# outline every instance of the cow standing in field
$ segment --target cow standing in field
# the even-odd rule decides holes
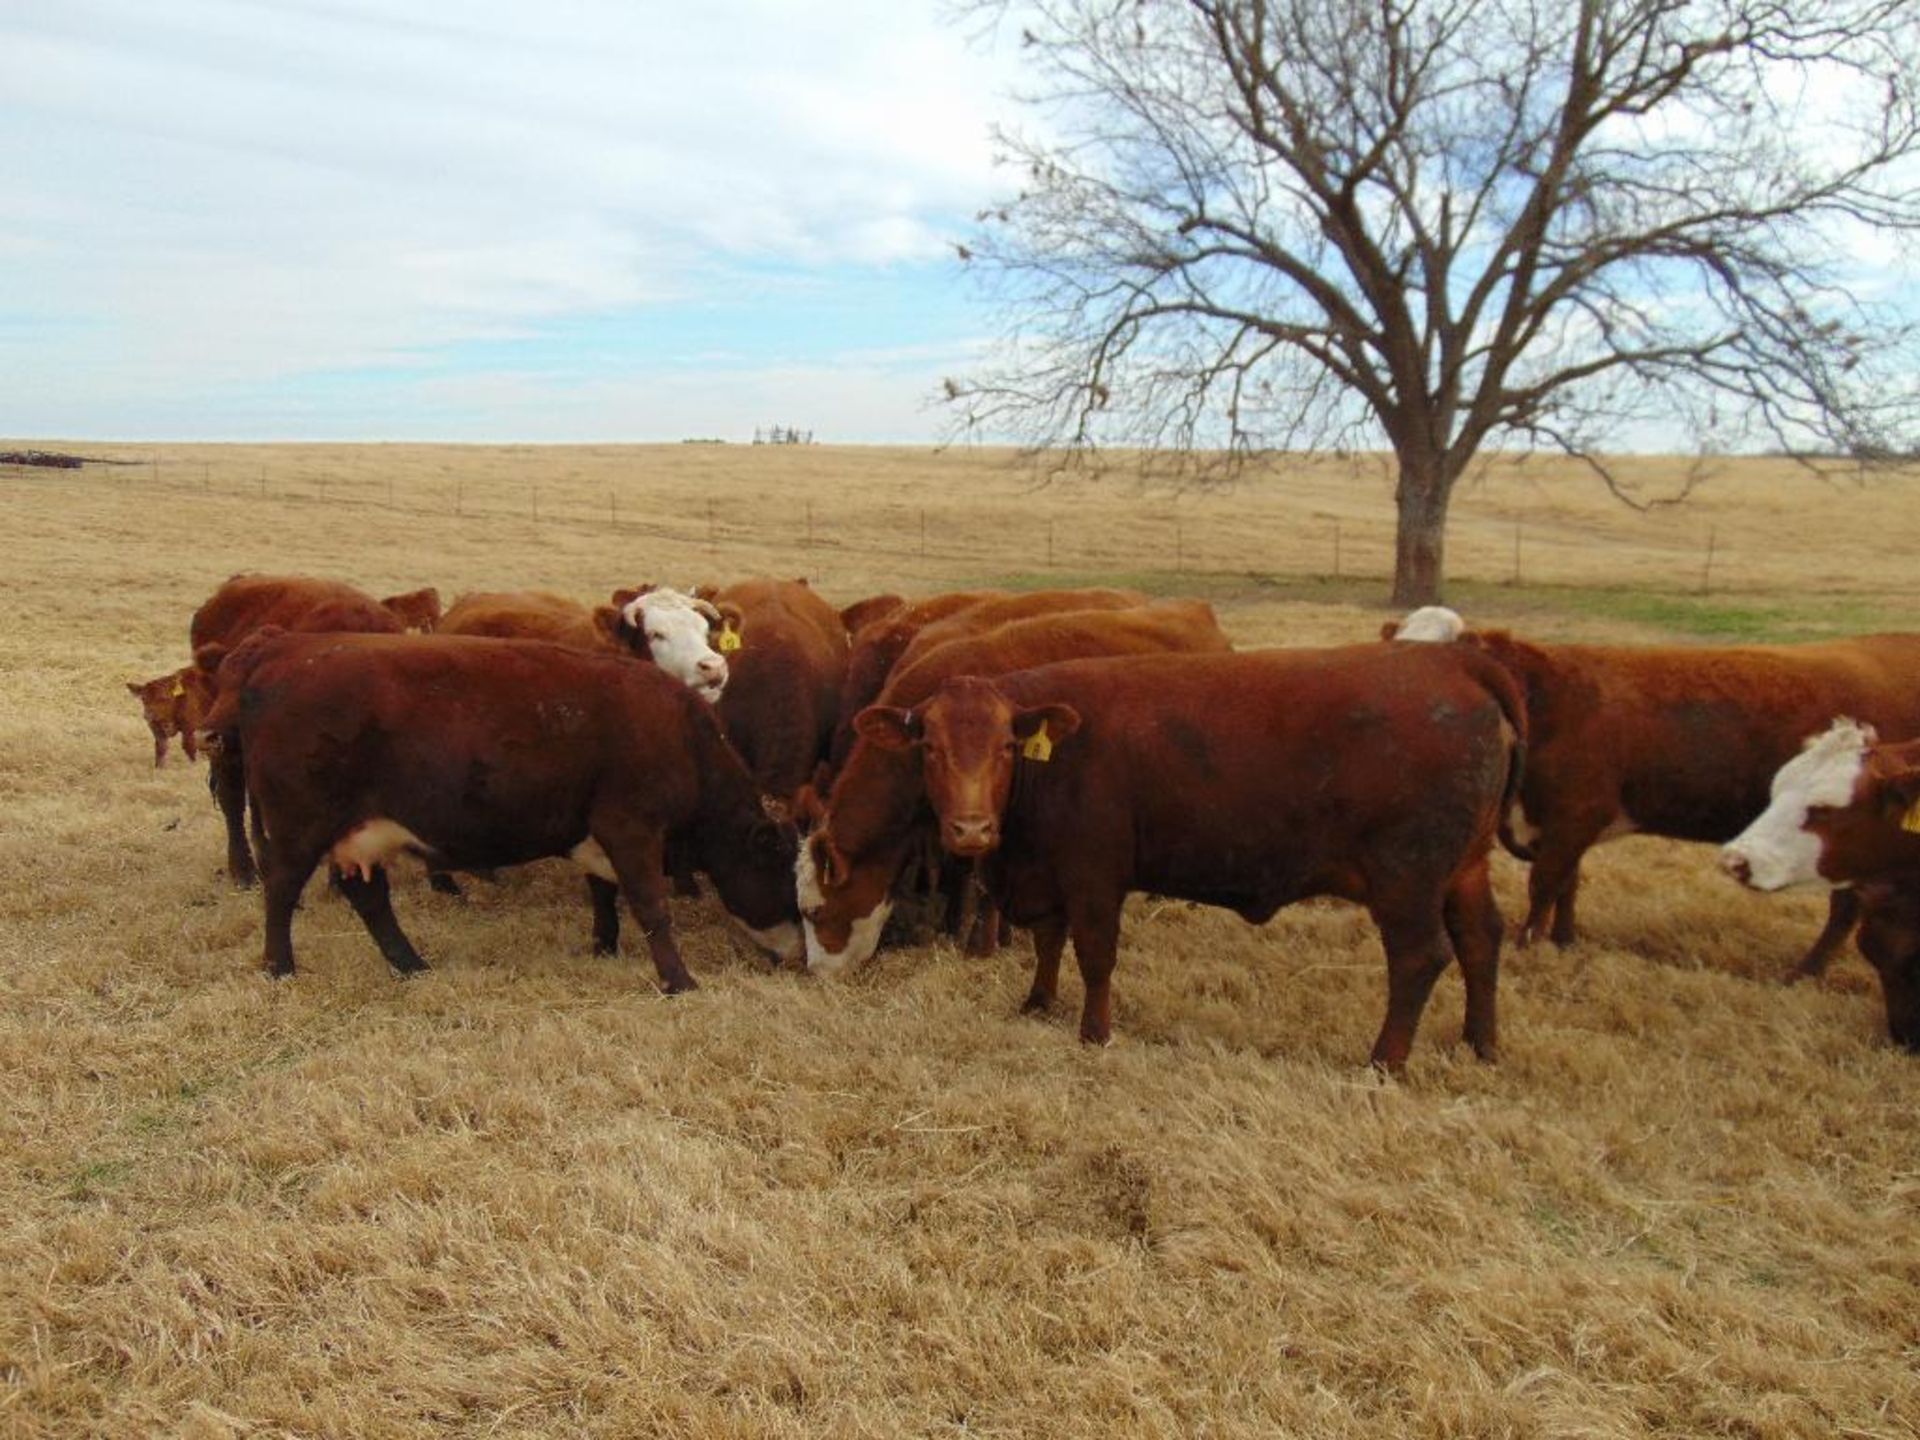
[[[302,888],[323,859],[390,965],[405,974],[425,967],[393,915],[384,865],[396,854],[411,853],[440,868],[487,869],[551,857],[570,857],[587,872],[595,910],[595,948],[611,950],[618,940],[616,893],[624,895],[646,937],[662,986],[670,992],[694,988],[672,937],[662,862],[669,836],[684,842],[712,877],[726,907],[760,944],[782,958],[800,953],[791,883],[793,838],[766,818],[751,779],[720,733],[711,708],[658,668],[558,645],[480,638],[286,634],[259,632],[226,658],[208,730],[238,744],[249,791],[270,839],[264,859],[265,961],[274,976],[294,972],[290,922]]]
[[[700,587],[696,593],[724,617],[718,643],[727,646],[733,676],[718,705],[726,733],[764,793],[785,806],[810,781],[830,739],[847,667],[849,643],[842,616],[803,581],[758,577],[721,587]]]
[[[1012,592],[990,590],[953,592],[921,600],[856,633],[829,755],[830,773],[844,765],[854,743],[853,716],[880,696],[892,676],[948,641],[991,632],[1004,625],[1048,614],[1135,608],[1149,603],[1143,592],[1103,587]]]
[[[632,655],[655,664],[711,703],[719,698],[730,678],[728,662],[711,643],[723,617],[714,606],[693,596],[665,588],[647,587],[615,591],[612,602],[590,608],[569,598],[542,591],[476,592],[462,595],[440,620],[437,633],[548,641],[580,649]]]
[[[1518,939],[1524,945],[1546,933],[1557,945],[1573,942],[1580,859],[1596,843],[1634,832],[1715,844],[1727,841],[1766,807],[1770,778],[1804,741],[1843,713],[1869,720],[1890,735],[1920,735],[1920,635],[1888,634],[1800,645],[1696,648],[1531,644],[1502,631],[1467,631],[1461,642],[1484,651],[1512,673],[1526,696],[1530,729],[1528,765],[1518,812],[1507,840],[1515,855],[1530,861],[1529,910]],[[1857,918],[1851,897],[1837,892],[1827,926],[1794,974],[1819,975]]]
[[[1229,908],[1256,924],[1296,900],[1325,894],[1365,904],[1380,930],[1388,961],[1389,1005],[1371,1057],[1388,1070],[1403,1066],[1431,986],[1451,958],[1459,958],[1467,988],[1465,1039],[1487,1060],[1497,1047],[1495,995],[1502,923],[1489,885],[1489,850],[1523,768],[1526,720],[1519,690],[1501,668],[1464,647],[1362,647],[1075,660],[999,676],[951,680],[911,711],[879,706],[862,714],[863,743],[910,758],[910,778],[940,813],[942,838],[963,853],[984,854],[987,885],[1013,922],[1033,928],[1037,966],[1026,1009],[1051,1006],[1064,944],[1071,937],[1085,987],[1080,1038],[1103,1044],[1111,1035],[1110,988],[1124,898],[1137,890]],[[819,853],[809,844],[800,853],[803,917],[824,898],[807,871]]]
[[[1764,812],[1722,849],[1722,866],[1737,880],[1755,890],[1775,891],[1792,886],[1822,884],[1855,896],[1861,914],[1858,947],[1880,975],[1890,1038],[1911,1053],[1920,1054],[1920,741],[1879,745],[1873,728],[1842,718],[1781,767],[1772,782],[1770,802]]]
[[[894,885],[931,823],[914,760],[857,738],[847,763],[836,778],[823,809],[809,799],[805,807],[816,822],[803,850],[801,889],[813,897],[806,927],[810,967],[829,972],[863,960],[874,951],[891,910]],[[1074,657],[1224,652],[1232,647],[1208,604],[1201,601],[1164,601],[1130,610],[1074,612],[1028,617],[990,633],[951,640],[896,674],[882,694],[882,706],[907,708],[927,698],[946,680],[965,675],[989,676]]]
[[[144,717],[154,740],[154,764],[157,769],[164,763],[170,737],[178,735],[190,761],[198,758],[197,730],[212,699],[211,678],[196,666],[189,666],[144,682],[127,682],[127,688],[141,703]]]
[[[228,579],[194,612],[189,629],[189,648],[209,690],[221,658],[261,628],[271,625],[290,632],[400,634],[407,628],[407,620],[387,604],[349,584],[314,577],[241,574]],[[222,751],[211,758],[209,783],[221,810],[227,834],[227,871],[232,882],[241,886],[252,885],[256,870],[244,827],[247,800],[238,756]],[[414,596],[395,597],[402,609],[418,614],[416,597],[427,592],[414,592]],[[433,591],[433,607],[438,608],[438,593]]]

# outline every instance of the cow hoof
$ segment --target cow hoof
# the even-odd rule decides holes
[[[1020,1007],[1020,1013],[1024,1015],[1043,1017],[1052,1009],[1053,997],[1036,992],[1029,994]]]

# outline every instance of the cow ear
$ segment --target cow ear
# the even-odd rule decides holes
[[[612,594],[610,602],[616,609],[624,610],[626,606],[650,592],[655,587],[650,584],[637,587],[622,587],[615,590]]]
[[[1880,777],[1878,799],[1883,812],[1900,823],[1903,829],[1920,831],[1920,767],[1910,766]]]
[[[1014,736],[1022,740],[1030,739],[1044,730],[1050,743],[1057,743],[1076,733],[1082,722],[1080,714],[1070,705],[1056,702],[1034,707],[1024,708],[1016,712],[1012,724]]]
[[[817,880],[822,886],[833,887],[843,883],[846,876],[847,868],[844,856],[824,830],[817,830],[806,842],[810,848]]]
[[[617,647],[628,648],[631,629],[626,622],[623,610],[611,604],[596,606],[591,615],[596,632]]]
[[[144,693],[144,685],[140,683],[130,682],[126,682],[126,687],[129,692],[137,697],[143,697]]]
[[[738,634],[744,630],[744,613],[740,606],[731,602],[711,602],[717,614],[720,627],[724,630],[731,630]]]
[[[922,739],[919,717],[912,711],[884,705],[871,705],[859,712],[854,719],[854,728],[857,734],[878,747],[890,750],[903,750],[911,747]]]

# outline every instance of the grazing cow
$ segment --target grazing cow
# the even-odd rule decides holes
[[[791,883],[793,837],[765,817],[750,778],[723,738],[711,708],[658,668],[560,645],[473,637],[311,636],[265,631],[226,656],[207,730],[239,744],[247,785],[270,840],[264,857],[265,959],[270,974],[292,974],[291,917],[304,883],[324,858],[389,964],[404,974],[425,966],[393,916],[383,865],[403,851],[441,868],[491,868],[564,855],[586,869],[595,906],[595,948],[611,949],[617,940],[616,885],[645,932],[661,983],[670,992],[694,988],[672,938],[662,854],[669,835],[685,841],[712,877],[726,906],[759,943],[783,958],[800,953]]]
[[[591,608],[565,597],[542,591],[478,592],[462,595],[441,619],[437,633],[545,640],[581,649],[631,654],[651,661],[710,702],[717,701],[729,680],[729,663],[712,645],[712,630],[723,618],[713,605],[675,590],[650,587],[615,591],[612,602]]]
[[[1764,812],[1722,850],[1722,865],[1734,878],[1756,890],[1773,891],[1796,885],[1823,884],[1855,894],[1862,916],[1857,944],[1880,976],[1890,1037],[1911,1053],[1920,1054],[1920,741],[1880,745],[1872,727],[1842,718],[1781,767],[1772,782],[1770,803]]]
[[[197,729],[212,698],[211,678],[196,666],[190,666],[144,682],[127,682],[127,689],[140,700],[144,717],[154,739],[154,766],[161,767],[167,754],[169,737],[178,735],[190,761],[198,757]]]
[[[1135,608],[1148,602],[1143,592],[1104,587],[1007,593],[994,591],[960,592],[929,598],[856,636],[829,757],[832,772],[844,764],[854,742],[852,718],[881,694],[891,676],[947,641],[988,632],[1008,623],[1052,613]]]
[[[384,598],[380,603],[398,618],[406,630],[422,633],[433,633],[442,616],[441,599],[438,590],[432,586]]]
[[[1365,904],[1380,930],[1389,967],[1389,1004],[1371,1059],[1389,1070],[1403,1066],[1430,988],[1455,954],[1467,984],[1466,1039],[1488,1060],[1496,1048],[1495,988],[1502,923],[1489,884],[1489,849],[1523,767],[1526,719],[1518,688],[1501,668],[1465,647],[1372,647],[1074,660],[986,679],[953,679],[909,712],[882,706],[862,713],[863,746],[910,757],[909,780],[941,809],[943,838],[985,860],[986,883],[1012,922],[1034,928],[1037,967],[1026,1009],[1051,1006],[1064,942],[1071,937],[1085,986],[1080,1038],[1102,1044],[1111,1036],[1109,996],[1124,897],[1139,890],[1229,908],[1256,924],[1297,899],[1326,894]],[[808,843],[798,861],[803,919],[825,901],[820,848]]]
[[[839,613],[804,581],[756,577],[722,587],[700,586],[695,593],[726,616],[719,643],[727,647],[733,675],[718,705],[723,727],[765,795],[785,806],[810,781],[831,737],[848,657],[848,636]]]
[[[1530,860],[1529,911],[1519,937],[1523,945],[1546,933],[1556,944],[1572,943],[1581,857],[1595,843],[1633,832],[1719,844],[1731,838],[1766,807],[1770,778],[1803,742],[1843,713],[1870,721],[1892,736],[1920,735],[1920,635],[1891,634],[1799,645],[1714,648],[1529,644],[1501,631],[1468,631],[1462,640],[1492,656],[1512,673],[1527,697],[1530,750],[1520,809],[1504,839],[1519,858]],[[1795,974],[1817,975],[1848,935],[1855,917],[1851,897],[1838,895],[1827,926]]]
[[[810,967],[829,972],[863,960],[874,951],[892,907],[890,896],[897,878],[917,847],[925,811],[919,767],[912,758],[860,739],[835,781],[824,809],[807,798],[802,807],[816,823],[802,851],[800,889],[813,897],[806,927]],[[943,682],[958,676],[993,676],[1054,661],[1090,656],[1225,652],[1232,647],[1206,602],[1180,599],[1123,611],[1075,612],[1029,617],[991,633],[952,640],[893,677],[882,696],[882,707],[910,707],[931,696]]]

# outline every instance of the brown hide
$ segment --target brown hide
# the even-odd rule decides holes
[[[851,717],[879,696],[892,669],[919,631],[928,625],[988,599],[1004,597],[1008,592],[997,590],[975,590],[943,593],[912,602],[890,614],[848,629],[851,638],[848,668],[837,721],[834,766],[844,762],[844,746],[851,747]]]
[[[504,592],[474,592],[461,595],[440,619],[435,633],[511,639],[543,640],[580,649],[614,653],[623,649],[607,626],[596,622],[596,612],[577,601],[549,592],[527,590]]]
[[[433,633],[442,617],[441,597],[435,587],[426,587],[421,589],[383,598],[381,604],[398,618],[405,629],[422,633]]]
[[[290,632],[400,633],[405,627],[399,617],[371,595],[346,583],[310,577],[281,577],[244,574],[230,578],[195,612],[190,625],[190,651],[197,655],[204,646],[217,645],[231,649],[253,631],[272,624]]]
[[[1388,959],[1389,1000],[1372,1059],[1391,1069],[1405,1062],[1428,991],[1456,954],[1468,984],[1466,1039],[1487,1059],[1496,1047],[1495,981],[1501,924],[1488,881],[1489,850],[1524,746],[1525,713],[1507,675],[1461,647],[1368,647],[1071,661],[1003,676],[993,686],[1012,710],[1067,706],[1080,720],[1043,761],[1022,759],[1006,805],[1001,846],[985,864],[989,886],[1012,921],[1035,929],[1037,965],[1030,1007],[1050,1004],[1063,943],[1071,937],[1086,988],[1081,1037],[1103,1042],[1110,1032],[1109,988],[1124,897],[1140,891],[1230,908],[1256,924],[1303,897],[1330,895],[1365,904],[1380,930]]]
[[[871,914],[890,890],[916,838],[916,824],[922,810],[923,782],[918,755],[857,738],[846,765],[835,781],[825,811],[809,840],[825,901],[811,917],[816,932],[829,951],[844,950],[856,922]],[[994,676],[1069,657],[1224,651],[1231,647],[1205,601],[1166,601],[1134,610],[1035,616],[1003,627],[993,634],[954,640],[891,680],[881,698],[881,706],[902,711],[926,699],[948,678],[965,675]]]
[[[763,931],[792,921],[792,844],[766,820],[750,778],[723,740],[709,706],[657,668],[560,645],[476,637],[313,636],[267,632],[255,636],[226,658],[214,711],[238,733],[249,791],[273,841],[263,859],[267,966],[275,975],[293,972],[290,922],[301,888],[323,859],[343,871],[342,888],[390,964],[405,972],[422,965],[392,916],[381,859],[356,859],[351,838],[371,821],[390,821],[417,838],[416,854],[442,869],[487,868],[570,854],[590,837],[604,851],[651,946],[662,984],[670,991],[692,986],[672,941],[661,855],[669,834],[686,839],[734,914]]]
[[[811,779],[830,739],[846,671],[850,643],[839,613],[803,581],[756,577],[718,588],[703,585],[695,592],[727,615],[740,643],[727,653],[730,677],[718,704],[723,727],[764,793],[786,804]]]
[[[1500,631],[1469,632],[1463,643],[1483,649],[1515,675],[1526,695],[1530,733],[1516,853],[1531,859],[1529,912],[1520,937],[1525,944],[1548,929],[1558,944],[1572,941],[1580,859],[1594,843],[1626,829],[1683,840],[1725,842],[1765,810],[1773,774],[1840,714],[1870,721],[1887,737],[1920,736],[1920,635],[1889,634],[1801,645],[1715,648],[1533,645]],[[1818,946],[1806,968],[1824,963]]]

